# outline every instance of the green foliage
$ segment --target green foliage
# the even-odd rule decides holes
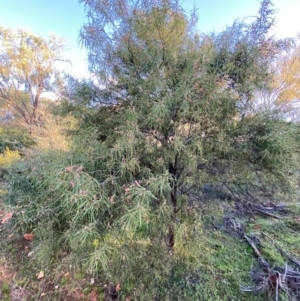
[[[11,289],[9,284],[5,282],[1,285],[0,292],[0,300],[3,301],[9,301],[10,299],[10,293]]]
[[[83,271],[96,272],[100,278],[122,283],[121,296],[125,297],[135,291],[135,296],[143,300],[149,300],[155,295],[164,300],[194,300],[198,298],[216,300],[235,296],[236,300],[247,300],[240,295],[239,288],[240,278],[249,281],[247,275],[252,264],[249,247],[245,244],[237,244],[236,240],[216,231],[205,230],[196,211],[188,219],[184,219],[184,213],[177,216],[185,222],[176,225],[176,244],[172,251],[167,245],[169,211],[167,202],[154,210],[155,200],[168,192],[169,183],[165,174],[158,178],[148,178],[147,189],[133,184],[125,195],[125,187],[112,198],[106,195],[106,190],[117,189],[114,178],[109,178],[101,182],[97,181],[94,176],[94,165],[89,162],[93,154],[88,152],[89,148],[86,144],[85,152],[40,155],[20,162],[10,170],[7,192],[5,199],[6,203],[16,213],[9,226],[22,233],[35,232],[34,247],[35,253],[33,259],[42,269],[53,265],[61,264],[63,269],[69,268]],[[222,215],[219,205],[208,203],[202,210],[203,220],[207,216],[213,215],[219,219]],[[62,261],[59,255],[63,252],[67,254]],[[95,152],[96,147],[90,149]]]
[[[10,288],[8,284],[6,283],[5,282],[2,286],[1,291],[3,294],[8,294],[10,292]]]
[[[60,107],[63,113],[72,113],[78,120],[78,129],[73,137],[73,146],[69,152],[51,152],[23,160],[13,167],[8,176],[8,184],[5,202],[15,214],[11,222],[16,231],[35,233],[35,259],[42,265],[48,266],[64,252],[68,253],[61,261],[62,265],[78,270],[96,273],[106,280],[122,284],[121,298],[134,294],[136,300],[150,300],[156,297],[162,300],[211,300],[244,299],[239,290],[239,282],[246,277],[251,265],[250,259],[243,252],[251,252],[246,245],[236,247],[236,242],[217,231],[206,230],[212,215],[219,216],[222,212],[209,204],[220,194],[225,199],[235,199],[291,189],[293,177],[299,166],[299,127],[282,121],[270,114],[248,114],[255,90],[269,82],[265,66],[266,59],[263,45],[269,18],[259,28],[257,23],[249,25],[238,23],[219,35],[196,35],[193,26],[193,17],[189,18],[176,1],[137,1],[134,6],[118,1],[101,1],[84,1],[92,20],[83,28],[81,37],[91,52],[91,64],[99,73],[100,88],[91,83],[75,83],[69,96]]]
[[[27,148],[32,146],[36,144],[34,140],[32,139],[27,131],[16,127],[2,126],[0,129],[0,153],[4,153],[7,147],[11,150],[17,150],[22,153],[23,148]]]

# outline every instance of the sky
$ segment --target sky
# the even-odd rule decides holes
[[[87,51],[79,45],[78,34],[81,27],[87,20],[85,16],[85,11],[83,5],[76,0],[0,0],[0,24],[4,26],[14,28],[21,27],[30,31],[34,34],[42,37],[46,39],[53,33],[65,39],[69,49],[63,53],[64,58],[71,61],[73,65],[65,65],[65,70],[73,75],[77,77],[85,77],[88,75],[87,60]],[[189,11],[196,5],[199,18],[198,27],[201,32],[222,31],[227,25],[231,25],[236,18],[242,19],[253,16],[257,13],[260,1],[256,0],[187,0],[182,2],[182,6]],[[273,0],[274,8],[278,9],[276,16],[276,24],[275,33],[277,37],[295,37],[300,30],[300,20],[299,16],[300,8],[300,0]]]

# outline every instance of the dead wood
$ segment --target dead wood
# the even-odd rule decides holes
[[[286,264],[284,268],[279,267],[275,268],[271,268],[270,264],[264,259],[256,244],[256,239],[246,234],[243,229],[243,225],[234,219],[232,218],[226,218],[224,222],[226,229],[236,236],[245,240],[252,248],[258,260],[258,267],[250,272],[253,280],[256,286],[252,288],[246,287],[241,288],[241,291],[248,292],[263,292],[267,294],[276,301],[278,301],[281,293],[284,291],[290,300],[300,300],[300,271],[294,269]],[[290,260],[294,263],[300,266],[300,261],[291,255],[282,248],[271,238],[265,233],[262,234],[269,239],[277,248],[281,252]]]
[[[255,243],[251,237],[247,236],[243,229],[243,226],[233,218],[230,218],[225,220],[225,226],[231,228],[231,232],[232,231],[239,237],[244,239],[250,245],[257,257],[261,268],[265,271],[269,271],[270,270],[270,266],[268,262],[264,259],[257,247]]]
[[[283,218],[279,216],[263,210],[262,209],[254,208],[253,207],[253,211],[254,211],[260,214],[271,217],[273,218],[282,220]]]
[[[286,251],[273,239],[268,235],[266,233],[262,232],[263,235],[268,238],[275,247],[284,255],[290,260],[297,265],[300,266],[300,261]]]
[[[248,200],[238,200],[240,201],[236,203],[236,208],[239,213],[253,214],[256,213],[269,217],[281,220],[281,219],[285,219],[279,215],[274,213],[275,212],[279,212],[283,210],[285,210],[286,205],[280,204],[275,204],[272,202],[265,203],[261,203],[256,200],[252,200],[246,199]]]

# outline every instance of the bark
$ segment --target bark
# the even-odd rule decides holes
[[[176,219],[177,207],[177,188],[178,190],[177,183],[177,167],[176,169],[177,161],[177,156],[175,159],[175,163],[173,164],[169,164],[169,173],[172,175],[173,181],[171,184],[172,186],[172,190],[170,196],[171,203],[172,207],[171,220],[169,228],[169,246],[170,248],[174,248],[175,242],[175,229],[174,224]]]

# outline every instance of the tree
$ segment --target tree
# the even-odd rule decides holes
[[[285,49],[278,49],[276,54],[270,66],[270,69],[272,73],[273,80],[269,88],[270,89],[259,91],[258,96],[258,100],[256,104],[256,110],[270,110],[268,111],[276,110],[280,112],[282,118],[296,122],[299,122],[299,111],[300,89],[300,45],[293,39]]]
[[[14,30],[0,26],[0,95],[1,105],[4,109],[20,115],[24,122],[29,125],[37,124],[38,120],[37,112],[42,95],[46,92],[56,92],[56,90],[61,84],[60,72],[57,68],[56,63],[63,60],[60,55],[64,47],[64,40],[53,35],[47,41],[28,32],[23,29]]]
[[[170,215],[168,241],[170,248],[175,246],[175,231],[178,219],[182,221],[188,218],[191,204],[195,201],[205,186],[209,184],[226,187],[232,192],[239,187],[248,190],[254,189],[255,171],[270,173],[278,177],[279,148],[283,146],[277,141],[262,143],[272,133],[272,129],[263,130],[265,122],[271,117],[259,117],[251,118],[245,114],[256,90],[267,85],[269,77],[267,66],[269,57],[266,53],[267,32],[273,23],[271,5],[270,1],[263,1],[257,19],[250,25],[236,21],[232,27],[217,35],[198,36],[192,25],[194,18],[188,18],[177,1],[138,1],[130,5],[125,1],[112,1],[109,6],[89,1],[84,2],[92,21],[82,28],[81,36],[83,43],[90,51],[90,64],[96,70],[102,69],[102,75],[107,85],[107,92],[115,96],[115,106],[103,106],[99,107],[97,125],[100,139],[110,147],[115,156],[114,160],[123,162],[117,167],[110,167],[115,182],[124,187],[140,181],[146,185],[140,189],[149,189],[154,199],[152,206],[166,202],[170,207]],[[150,177],[169,180],[162,183],[158,191],[151,190]],[[138,212],[142,202],[133,200],[132,205]],[[240,178],[241,166],[247,180]]]
[[[267,194],[278,190],[289,191],[291,177],[298,165],[299,129],[278,119],[274,114],[248,114],[247,110],[254,98],[254,92],[269,83],[268,64],[264,43],[269,22],[267,1],[263,1],[259,18],[249,25],[237,21],[220,34],[198,35],[194,26],[195,16],[188,16],[176,0],[151,1],[101,0],[84,2],[90,20],[81,30],[81,40],[90,50],[90,65],[98,76],[100,85],[96,87],[94,83],[77,83],[63,104],[65,110],[73,113],[78,118],[80,131],[74,139],[79,139],[74,156],[64,156],[61,166],[53,162],[40,164],[34,163],[36,170],[22,164],[16,174],[22,177],[24,186],[14,179],[7,195],[10,205],[25,213],[15,217],[16,225],[25,229],[32,227],[36,232],[37,258],[51,258],[57,250],[67,250],[68,256],[63,262],[90,272],[103,273],[106,278],[120,281],[129,290],[135,290],[136,298],[145,299],[173,300],[181,299],[168,289],[169,297],[157,295],[158,288],[166,283],[175,286],[169,278],[173,277],[175,284],[184,283],[201,269],[201,256],[203,252],[202,203],[219,198],[239,201],[256,199],[262,193]],[[148,291],[149,295],[138,295],[138,291]],[[196,300],[195,295],[186,300]]]

